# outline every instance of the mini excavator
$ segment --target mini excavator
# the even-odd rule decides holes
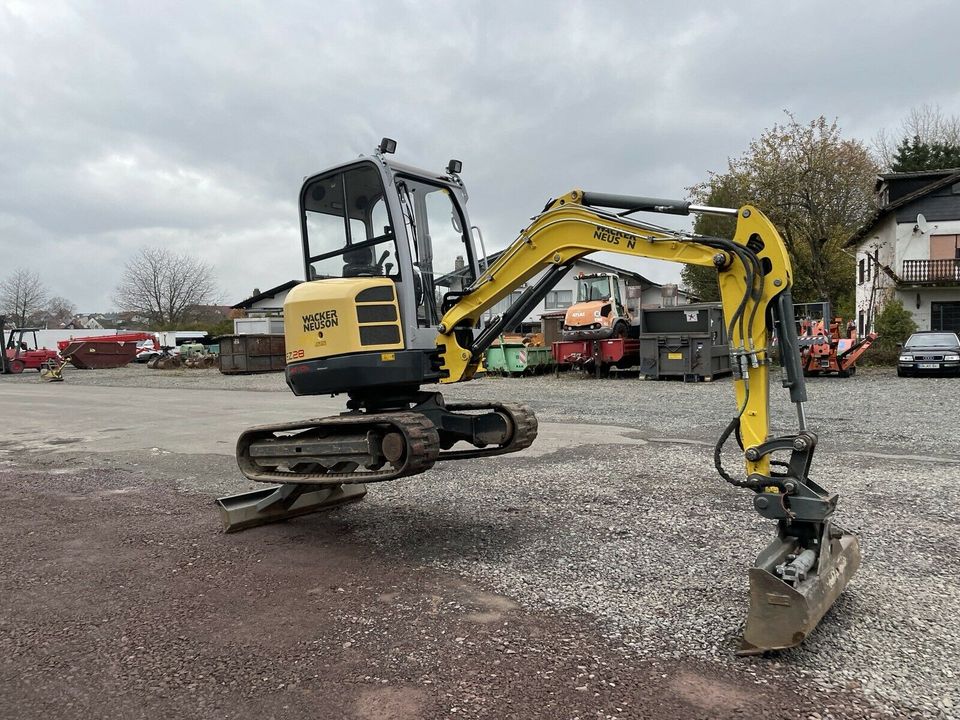
[[[394,162],[395,141],[385,138],[374,153],[306,178],[299,196],[305,281],[291,289],[284,304],[287,384],[296,395],[346,394],[346,411],[336,416],[250,428],[237,439],[237,462],[246,478],[273,486],[217,500],[227,533],[290,518],[361,499],[368,484],[419,475],[440,461],[480,459],[524,450],[537,438],[535,414],[522,403],[451,403],[425,386],[469,381],[480,369],[484,352],[498,336],[528,314],[580,258],[598,250],[716,268],[730,344],[736,410],[716,442],[713,461],[722,480],[752,493],[755,511],[776,524],[776,535],[750,570],[750,606],[739,653],[753,654],[800,645],[843,591],[860,564],[859,538],[833,521],[838,498],[808,477],[818,436],[807,427],[804,405],[807,398],[794,324],[791,263],[780,235],[769,219],[756,207],[718,208],[665,199],[574,190],[549,202],[496,261],[485,266],[482,234],[468,220],[461,162],[452,159],[442,174]],[[772,333],[778,335],[783,384],[797,410],[798,430],[788,435],[769,437],[768,384]],[[737,217],[733,239],[700,236],[661,227],[633,217],[641,212],[680,215],[707,213]],[[721,451],[732,436],[743,451],[745,474],[725,469]],[[481,329],[481,315],[506,297],[514,300],[498,319]]]

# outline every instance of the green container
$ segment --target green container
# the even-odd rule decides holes
[[[550,348],[544,347],[530,347],[519,344],[503,344],[486,349],[485,364],[488,372],[507,374],[517,374],[542,372],[552,368],[554,361]]]

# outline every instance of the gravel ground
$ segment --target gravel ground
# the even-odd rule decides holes
[[[758,676],[750,669],[725,670],[708,661],[643,658],[604,637],[589,614],[532,611],[450,573],[386,553],[357,534],[369,530],[370,517],[342,512],[329,513],[321,522],[280,524],[235,536],[218,532],[207,496],[178,491],[139,473],[49,468],[40,471],[0,470],[0,495],[8,514],[0,529],[0,705],[6,718],[321,718],[361,720],[430,720],[436,718],[565,718],[571,720],[668,717],[683,720],[735,717],[749,720],[875,717],[858,693],[797,688],[783,669]],[[432,538],[451,537],[441,529]]]
[[[365,502],[336,512],[351,525],[351,542],[378,555],[456,575],[517,601],[524,609],[589,617],[612,647],[627,649],[639,661],[702,662],[728,673],[752,673],[758,683],[787,683],[791,688],[845,698],[843,708],[820,712],[825,717],[845,717],[856,709],[858,696],[897,717],[959,717],[960,583],[955,572],[960,554],[957,476],[960,472],[956,411],[960,404],[960,380],[944,378],[897,379],[892,371],[871,368],[850,379],[811,379],[808,414],[812,428],[821,433],[813,478],[841,494],[839,519],[862,536],[863,566],[844,595],[803,647],[768,658],[737,660],[732,655],[747,603],[745,570],[772,534],[772,528],[752,511],[747,493],[725,486],[712,472],[712,442],[729,415],[732,403],[730,381],[692,385],[631,379],[597,380],[572,377],[493,378],[445,389],[449,398],[529,400],[542,422],[612,425],[613,444],[585,448],[571,435],[570,447],[544,454],[537,451],[479,462],[443,464],[419,478],[374,487]],[[116,371],[68,372],[68,383],[287,392],[281,376],[224,377],[215,371],[153,372],[130,366]],[[792,430],[795,418],[780,389],[773,387],[774,430]],[[211,492],[213,477],[188,481],[190,488]],[[289,526],[313,528],[327,521],[311,517]],[[176,458],[155,458],[156,469],[175,468]],[[96,463],[122,463],[107,452]]]

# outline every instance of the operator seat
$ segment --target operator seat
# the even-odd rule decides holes
[[[368,275],[382,275],[381,270],[379,266],[374,263],[374,255],[373,248],[369,246],[348,251],[344,253],[344,259],[345,263],[343,271],[343,277],[354,277]]]

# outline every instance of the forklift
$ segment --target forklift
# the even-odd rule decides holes
[[[39,347],[36,333],[41,328],[11,328],[8,336],[4,337],[5,317],[0,316],[0,339],[4,346],[4,351],[0,357],[0,374],[20,374],[26,369],[33,369],[39,372],[56,366],[60,364],[59,352]],[[26,340],[32,336],[32,346]]]

